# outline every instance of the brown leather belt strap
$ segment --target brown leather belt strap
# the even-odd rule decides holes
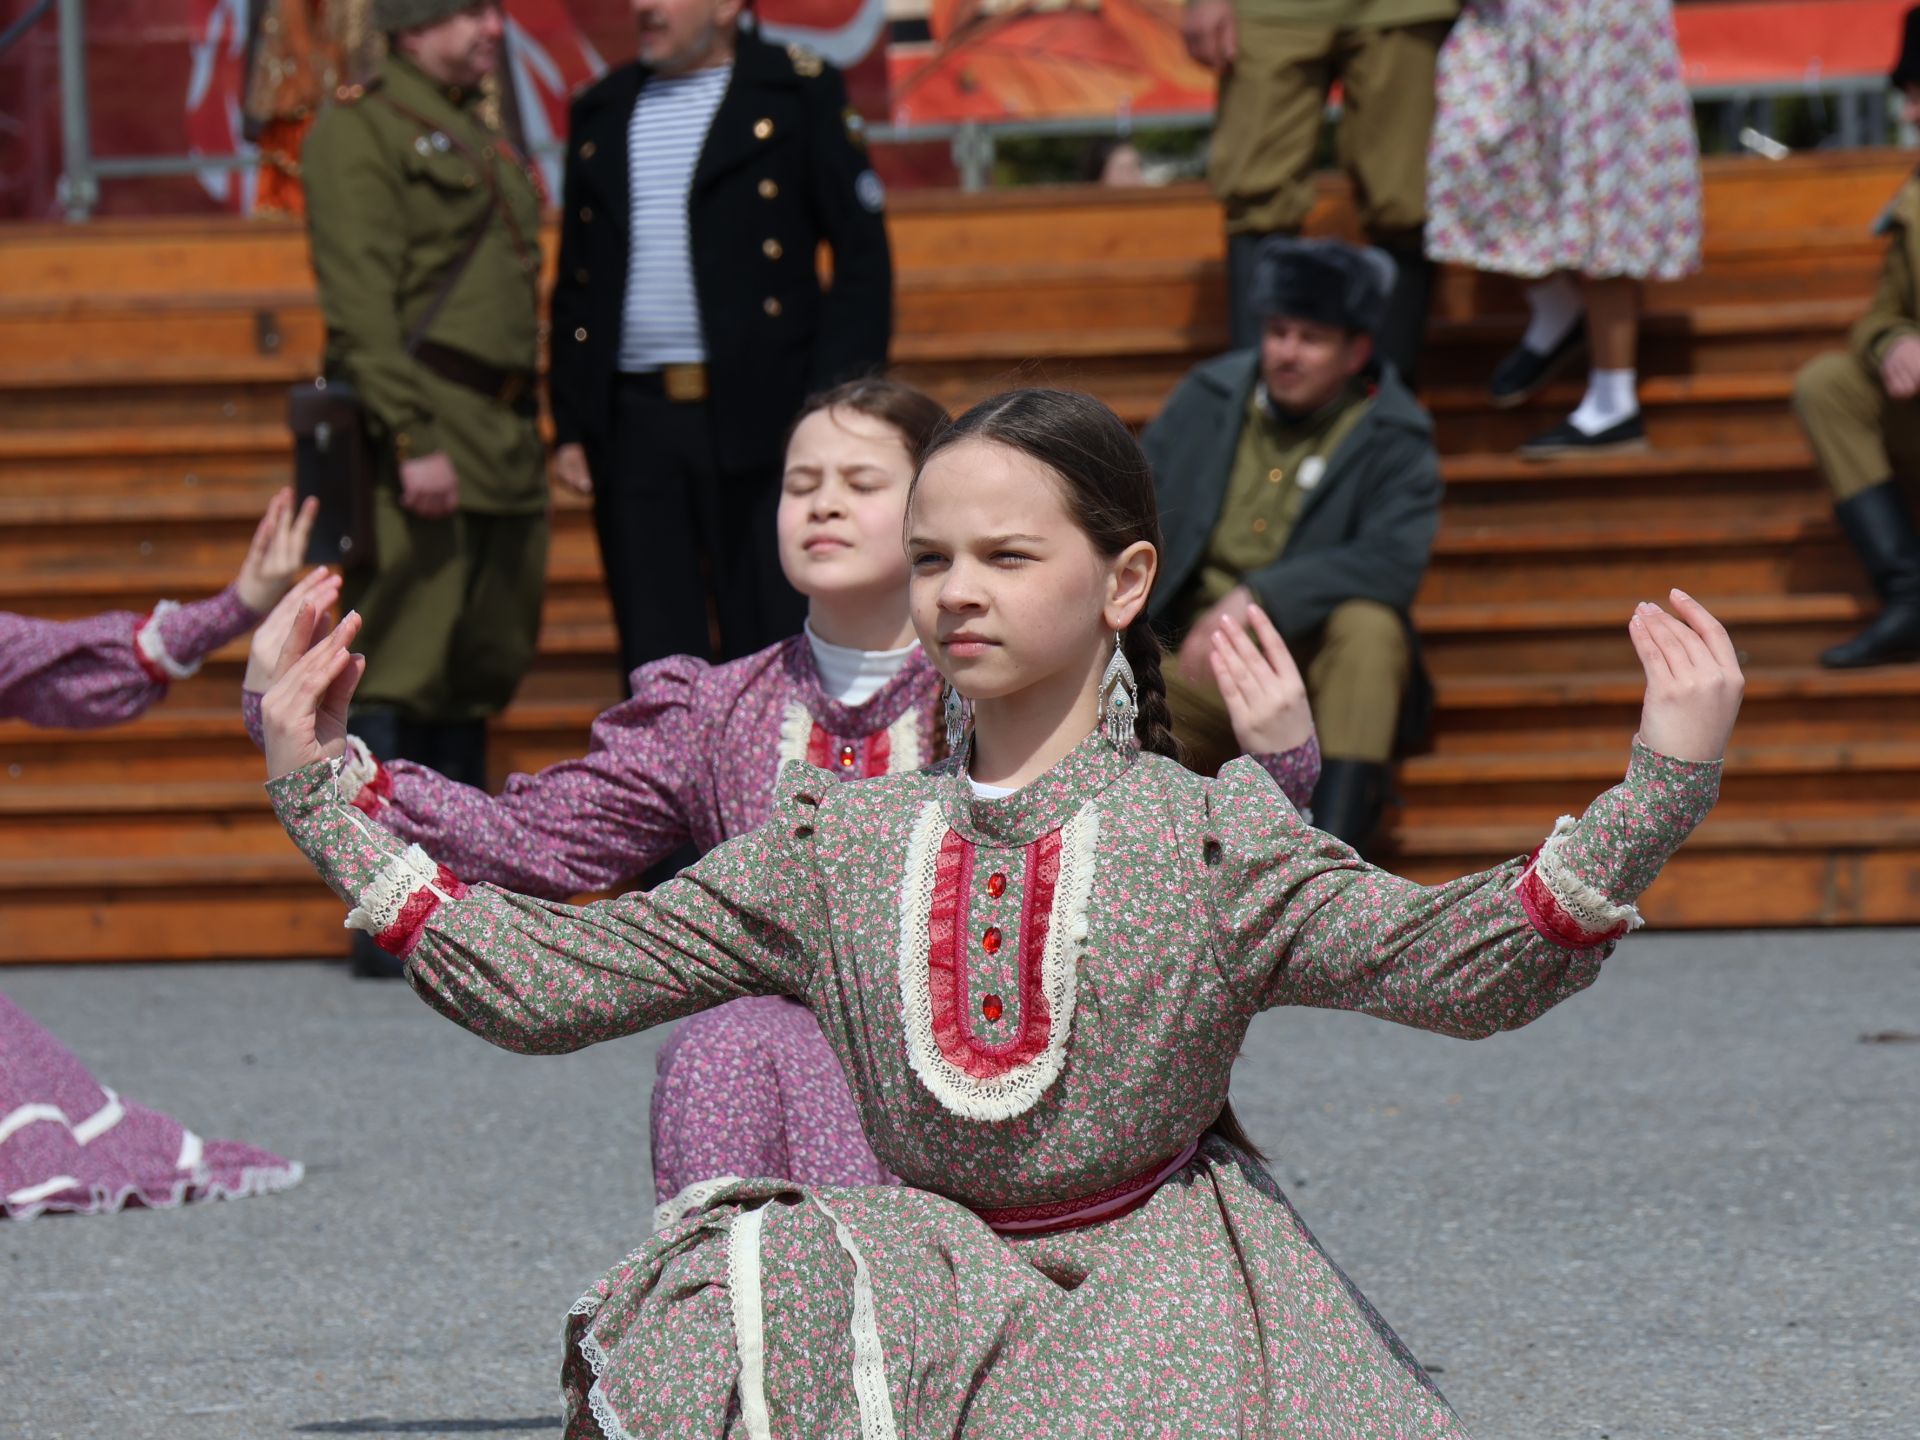
[[[534,371],[511,371],[496,367],[458,350],[428,341],[421,341],[414,350],[414,358],[430,371],[450,382],[471,390],[512,409],[530,411],[534,408]]]

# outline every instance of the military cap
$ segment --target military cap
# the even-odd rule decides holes
[[[1383,318],[1396,275],[1394,261],[1380,249],[1358,247],[1336,239],[1275,236],[1265,240],[1258,251],[1251,289],[1253,313],[1261,320],[1278,315],[1339,327],[1355,333],[1374,334]]]
[[[373,30],[389,34],[432,24],[473,7],[475,0],[371,0],[370,21]]]

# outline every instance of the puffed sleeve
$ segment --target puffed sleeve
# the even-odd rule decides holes
[[[503,1048],[529,1053],[560,1053],[634,1032],[750,995],[804,996],[829,931],[814,847],[818,814],[834,782],[822,772],[790,764],[779,778],[771,819],[761,830],[723,845],[654,891],[578,907],[464,882],[448,867],[376,826],[341,796],[336,763],[322,761],[268,784],[282,826],[337,894],[353,906],[348,925],[372,933],[382,947],[407,959],[407,976],[418,993],[455,1022]]]
[[[1210,874],[1218,943],[1236,982],[1250,988],[1253,1007],[1300,1005],[1357,1010],[1422,1029],[1473,1038],[1524,1025],[1593,981],[1616,940],[1640,923],[1633,903],[1717,798],[1720,765],[1674,761],[1636,743],[1626,779],[1597,798],[1580,819],[1563,818],[1534,854],[1446,884],[1425,887],[1369,865],[1339,841],[1307,825],[1252,763],[1232,762],[1208,791],[1204,864]]]

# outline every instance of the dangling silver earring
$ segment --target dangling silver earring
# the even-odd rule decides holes
[[[965,743],[971,722],[971,708],[954,686],[948,685],[945,689],[943,712],[947,750],[949,755],[957,755]]]
[[[1107,740],[1118,751],[1137,747],[1138,684],[1136,676],[1123,651],[1123,637],[1116,631],[1113,655],[1102,677],[1100,691],[1102,726]]]

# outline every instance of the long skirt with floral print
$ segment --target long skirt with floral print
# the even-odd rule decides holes
[[[1596,277],[1677,278],[1699,269],[1702,231],[1700,176],[1695,132],[1668,0],[1470,0],[1439,55],[1436,115],[1429,155],[1427,250],[1437,260],[1529,278],[1567,271]]]
[[[695,1212],[664,1229],[605,1276],[569,1316],[565,1376],[571,1440],[648,1436],[969,1437],[1032,1440],[1042,1437],[1459,1437],[1463,1432],[1445,1400],[1402,1343],[1322,1249],[1262,1166],[1212,1135],[1193,1158],[1135,1211],[1091,1227],[1008,1241],[958,1204],[914,1188],[810,1189],[776,1181],[722,1182]]]

